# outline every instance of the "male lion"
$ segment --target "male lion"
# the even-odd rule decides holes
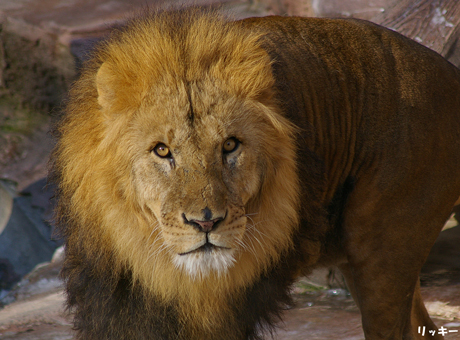
[[[151,13],[131,20],[98,47],[73,88],[63,117],[55,130],[59,140],[52,156],[53,177],[58,186],[57,226],[66,243],[66,260],[62,272],[79,339],[260,339],[274,325],[289,301],[289,290],[295,279],[318,266],[338,264],[360,309],[366,339],[418,339],[417,328],[436,329],[421,300],[418,278],[420,269],[460,193],[460,71],[437,54],[396,33],[365,21],[270,17],[231,22],[203,10]]]

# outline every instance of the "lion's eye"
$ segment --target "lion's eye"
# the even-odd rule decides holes
[[[172,156],[169,147],[162,143],[158,143],[153,149],[153,151],[158,157],[163,158],[171,158]]]
[[[226,140],[223,145],[223,152],[226,153],[230,153],[236,150],[238,147],[240,143],[236,138],[233,137]]]

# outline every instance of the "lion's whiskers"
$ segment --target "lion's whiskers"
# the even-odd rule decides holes
[[[154,251],[147,257],[146,262],[147,262],[152,258],[154,259],[168,248],[170,247],[165,243],[162,243],[159,248],[154,249],[154,244],[152,244],[150,248],[152,249],[153,247]],[[150,253],[150,250],[149,251]]]
[[[155,222],[149,226],[153,229],[152,230],[148,238],[147,237],[147,242],[149,242],[153,235],[157,232],[157,234],[148,247],[148,252],[149,256],[145,259],[145,263],[147,263],[152,257],[156,257],[163,251],[166,246],[165,244],[161,244],[157,249],[157,242],[161,239],[162,235],[161,234],[161,230],[159,227],[160,223],[159,222]]]
[[[155,232],[155,231],[159,230],[159,222],[154,222],[156,223],[152,223],[149,227],[153,228],[152,229],[152,230],[148,238],[147,237],[147,241],[149,241],[151,237],[152,237]],[[160,233],[159,232],[153,241],[153,243],[155,243],[157,239],[157,238]]]
[[[244,239],[248,241],[252,244],[247,246],[250,246],[252,250],[250,252],[254,254],[254,258],[255,257],[257,262],[259,261],[258,258],[257,253],[255,249],[255,245],[252,240],[258,241],[256,242],[259,243],[260,247],[265,255],[266,255],[266,251],[264,247],[264,243],[266,243],[266,241],[267,235],[262,232],[256,228],[256,226],[265,222],[265,220],[260,221],[256,222],[249,216],[247,216],[251,221],[253,223],[248,223],[247,226],[247,231],[250,236]],[[255,231],[260,235],[258,236],[262,236],[262,242],[259,238],[254,232]]]

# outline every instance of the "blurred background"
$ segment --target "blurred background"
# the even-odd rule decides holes
[[[52,187],[46,186],[47,162],[54,143],[49,133],[51,121],[59,112],[61,105],[87,54],[95,43],[106,35],[110,27],[121,23],[134,11],[140,11],[147,6],[154,8],[195,5],[215,7],[235,19],[267,15],[292,15],[322,17],[349,17],[369,20],[397,31],[440,53],[456,66],[460,66],[460,2],[456,0],[200,0],[193,1],[137,0],[0,0],[0,339],[72,339],[68,317],[62,313],[62,287],[57,275],[62,261],[61,241],[52,238]],[[313,273],[312,277],[301,279],[294,289],[297,304],[287,312],[285,328],[276,335],[277,339],[363,339],[358,310],[349,296],[340,274],[333,267]],[[442,325],[451,330],[445,339],[460,339],[460,303],[460,228],[454,213],[460,215],[460,209],[453,212],[430,255],[421,277],[424,297],[430,313]]]

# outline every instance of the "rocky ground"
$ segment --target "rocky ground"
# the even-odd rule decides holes
[[[129,3],[134,6],[145,3],[145,1],[102,1],[97,5],[90,1],[81,0],[69,1],[43,1],[16,0],[0,2],[0,21],[5,31],[20,33],[21,39],[40,41],[36,45],[52,46],[52,53],[45,49],[39,58],[60,55],[63,59],[53,61],[53,67],[62,71],[68,77],[72,77],[72,71],[62,64],[66,54],[63,49],[71,50],[76,59],[77,67],[84,55],[85,48],[108,27],[107,22],[113,22],[124,16],[130,8]],[[63,310],[63,293],[61,283],[57,277],[62,259],[62,253],[58,251],[50,262],[39,265],[5,296],[1,296],[4,307],[0,309],[0,339],[49,340],[73,339],[69,316]],[[278,340],[323,339],[339,339],[350,340],[364,339],[358,309],[342,285],[340,279],[333,282],[333,289],[327,286],[327,270],[315,272],[312,277],[299,281],[294,290],[295,305],[285,313],[284,320],[274,338]],[[48,133],[51,119],[49,115],[37,113],[15,102],[13,106],[0,100],[0,178],[7,178],[18,182],[17,191],[19,192],[46,176],[47,158],[54,144]],[[439,327],[444,327],[448,332],[444,338],[460,340],[460,230],[455,220],[451,220],[449,228],[442,232],[422,273],[422,293],[429,312]],[[225,6],[236,17],[267,14],[271,11],[260,2],[226,1]],[[42,99],[52,101],[54,97],[42,92]],[[12,39],[1,33],[0,38],[11,43]],[[48,102],[41,107],[53,106],[56,111],[56,103]],[[0,76],[8,80],[8,71]],[[45,40],[36,36],[41,34],[47,35]],[[29,72],[35,72],[38,67],[32,68]],[[155,5],[162,1],[150,1]],[[0,52],[0,65],[3,59]]]

